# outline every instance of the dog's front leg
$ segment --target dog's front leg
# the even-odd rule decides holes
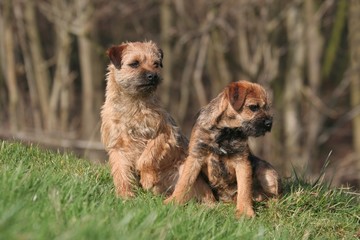
[[[246,215],[247,217],[251,217],[255,216],[254,209],[253,211],[252,194],[252,168],[250,162],[246,159],[240,158],[242,159],[237,160],[235,164],[236,177],[237,181],[237,196],[236,211],[236,215],[238,218],[242,215]]]
[[[109,162],[111,169],[111,174],[112,174],[115,187],[116,195],[123,198],[129,198],[134,196],[134,195],[132,187],[134,183],[133,167],[134,167],[131,162],[127,160],[125,156],[118,150],[114,149],[113,149],[109,151]]]
[[[173,193],[169,198],[165,200],[165,204],[169,203],[173,201],[179,204],[182,204],[189,200],[193,194],[191,191],[194,184],[199,175],[200,171],[202,167],[203,160],[197,158],[191,155],[189,155],[185,161],[184,165],[181,167],[179,179],[176,185]]]
[[[162,159],[165,155],[166,151],[168,151],[166,141],[167,139],[165,134],[159,134],[156,138],[149,140],[143,152],[140,157],[136,163],[136,168],[140,173],[140,183],[144,189],[148,190],[152,188],[158,182],[159,178],[157,170],[159,169],[159,164]]]

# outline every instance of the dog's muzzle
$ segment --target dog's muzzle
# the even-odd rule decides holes
[[[149,93],[155,91],[157,87],[160,84],[161,80],[161,76],[157,73],[151,72],[146,71],[148,72],[144,72],[141,79],[141,82],[137,85],[138,91]]]
[[[264,126],[265,130],[270,132],[272,128],[273,121],[272,118],[267,118],[269,119],[265,119],[264,122]]]
[[[158,74],[156,73],[151,73],[149,72],[145,74],[146,80],[147,80],[147,84],[150,85],[157,86],[159,84],[160,78]]]

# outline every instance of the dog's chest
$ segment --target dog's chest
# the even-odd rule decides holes
[[[125,121],[123,121],[125,125],[126,133],[128,136],[136,141],[140,140],[144,141],[155,138],[158,134],[162,119],[160,115],[154,112],[149,111],[145,111],[140,114],[135,114],[133,115]]]
[[[159,132],[160,119],[159,115],[153,114],[141,114],[130,111],[126,113],[121,112],[111,117],[111,122],[106,122],[102,125],[104,125],[103,135],[108,139],[107,147],[111,148],[115,146],[132,155],[138,156],[143,150],[150,139],[155,139]]]
[[[211,186],[214,191],[216,196],[221,200],[227,202],[231,202],[236,196],[237,191],[236,176],[235,170],[231,163],[224,158],[217,155],[213,155],[209,159],[205,167],[205,173]]]
[[[230,155],[240,153],[245,151],[247,146],[246,141],[246,137],[245,137],[242,129],[240,128],[224,128],[218,131],[218,132],[214,137],[215,146],[217,147],[217,151],[220,155],[224,154],[226,155]]]

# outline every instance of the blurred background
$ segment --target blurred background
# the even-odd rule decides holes
[[[229,82],[244,79],[262,84],[268,91],[272,99],[275,119],[273,131],[262,138],[251,140],[254,152],[272,163],[284,177],[290,177],[294,172],[309,179],[315,179],[320,176],[326,166],[325,180],[333,186],[349,185],[359,189],[360,183],[360,0],[150,0],[146,1],[120,0],[0,0],[0,139],[17,140],[37,144],[47,148],[71,151],[94,162],[105,162],[107,158],[100,140],[100,110],[104,97],[106,67],[109,62],[105,53],[108,47],[126,41],[154,40],[164,51],[163,83],[158,92],[164,106],[172,115],[188,137],[197,112],[221,91]]]

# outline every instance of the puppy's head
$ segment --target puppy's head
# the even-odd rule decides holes
[[[221,119],[219,119],[219,123],[222,127],[235,128],[240,128],[247,138],[251,136],[256,137],[266,134],[265,133],[272,130],[272,115],[270,111],[269,101],[265,90],[260,85],[246,81],[237,81],[239,82],[234,82],[228,85],[224,91],[223,97],[219,107],[222,109]]]
[[[111,62],[110,67],[110,71],[114,70],[115,80],[124,91],[128,94],[133,96],[146,95],[153,93],[162,80],[161,73],[163,54],[162,50],[156,46],[157,45],[151,41],[147,42],[130,42],[108,48],[107,54]]]

